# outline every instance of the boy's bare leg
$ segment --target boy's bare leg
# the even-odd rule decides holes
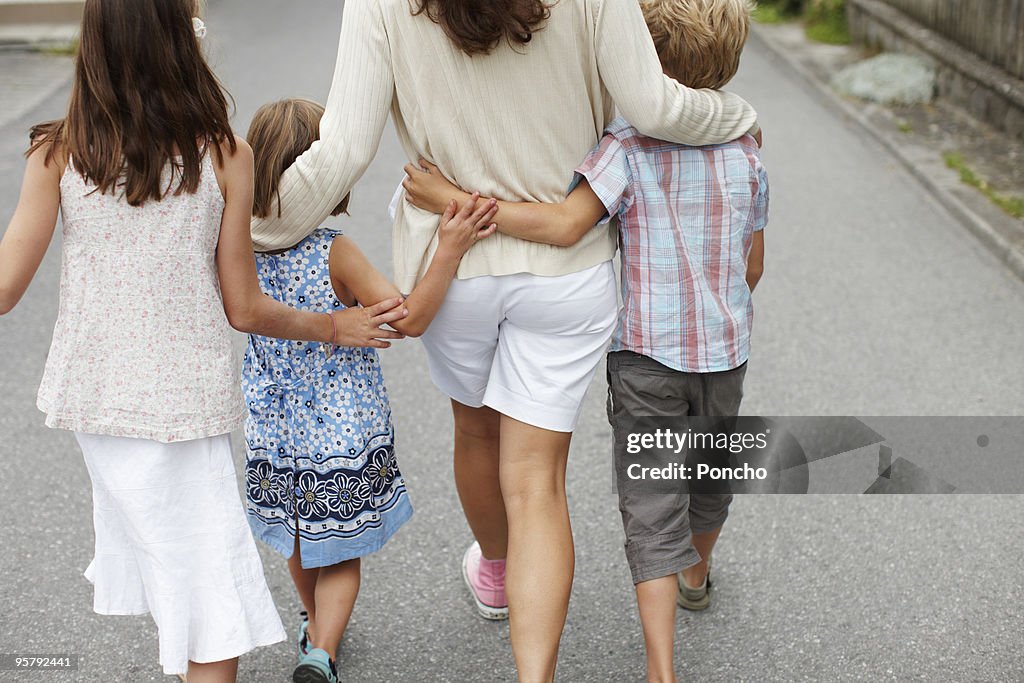
[[[686,585],[692,588],[698,588],[703,584],[708,572],[708,560],[710,556],[722,529],[720,528],[710,532],[693,535],[693,545],[701,557],[701,562],[683,570],[682,574]]]
[[[492,560],[506,559],[508,539],[508,523],[499,478],[500,415],[491,408],[472,408],[453,400],[452,405],[455,429],[454,440],[454,471],[456,486],[466,519],[485,559]]]
[[[574,549],[565,489],[566,464],[572,434],[543,430],[502,415],[501,422],[501,488],[508,517],[508,555],[506,587],[510,610],[510,635],[520,683],[550,683],[554,678],[560,640],[565,622],[574,572]]]
[[[195,662],[189,662],[187,677],[188,683],[234,683],[237,676],[238,658],[217,662],[200,664]]]
[[[675,574],[636,584],[637,599],[645,641],[648,683],[677,683],[674,667],[674,639],[676,623],[676,602],[678,587]]]

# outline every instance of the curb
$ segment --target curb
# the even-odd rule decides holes
[[[1000,233],[986,220],[948,191],[919,165],[892,136],[872,124],[867,117],[840,97],[832,88],[779,46],[774,43],[756,23],[751,24],[751,38],[787,67],[805,83],[815,91],[827,106],[855,123],[890,152],[911,175],[955,218],[960,222],[991,252],[1019,278],[1024,280],[1024,249],[1019,248]]]

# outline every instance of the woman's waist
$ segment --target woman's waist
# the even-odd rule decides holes
[[[499,233],[478,243],[463,257],[457,275],[459,279],[527,273],[543,276],[559,276],[579,272],[614,258],[617,248],[617,230],[612,224],[597,225],[576,244],[569,247],[558,247],[519,239]],[[402,291],[409,292],[426,271],[437,245],[436,235],[437,217],[412,209],[400,215],[396,224],[393,244],[395,277],[396,282]]]
[[[583,271],[614,258],[617,248],[615,230],[607,226],[597,226],[575,244],[569,247],[560,247],[518,239],[504,235],[496,235],[497,239],[493,243],[481,242],[463,257],[457,276],[460,280],[485,275],[506,275],[518,273],[528,273],[544,276],[562,276]]]

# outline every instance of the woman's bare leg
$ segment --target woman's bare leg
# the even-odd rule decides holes
[[[358,594],[360,585],[360,561],[359,558],[320,568],[315,591],[316,613],[316,632],[314,646],[327,652],[331,657],[335,659],[340,642],[350,620]]]
[[[288,568],[308,618],[309,622],[307,632],[310,642],[314,642],[314,637],[316,617],[316,607],[315,594],[317,579],[319,572],[319,568],[309,569],[303,569],[301,565],[299,542],[298,535],[296,535],[294,550],[292,555],[288,560]]]
[[[465,516],[475,538],[479,544],[484,558],[491,560],[500,560],[506,558],[508,539],[508,523],[502,497],[499,475],[499,449],[500,415],[490,408],[471,408],[453,400],[452,405],[455,429],[454,438],[454,466],[455,482]]]
[[[510,626],[512,645],[520,681],[524,683],[546,683],[553,682],[560,640],[566,617],[574,570],[574,549],[565,490],[566,463],[572,434],[543,430],[502,415],[500,429],[501,458],[500,475],[501,487],[508,516],[508,552],[506,588],[510,609]]]
[[[238,658],[217,662],[200,664],[195,662],[189,662],[187,677],[188,683],[234,683],[237,676]]]
[[[648,683],[675,683],[677,679],[674,670],[674,646],[676,607],[678,589],[677,576],[673,574],[665,577],[636,584],[637,599],[645,641]]]

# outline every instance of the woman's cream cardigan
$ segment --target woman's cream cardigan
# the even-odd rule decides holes
[[[599,139],[615,109],[645,135],[693,145],[725,142],[757,128],[755,111],[741,99],[728,93],[687,89],[664,75],[636,0],[560,0],[552,6],[550,19],[527,46],[500,45],[492,54],[471,57],[458,50],[441,29],[425,15],[413,16],[411,6],[416,0],[346,0],[336,69],[319,141],[287,171],[282,182],[282,216],[253,221],[253,240],[258,251],[291,247],[313,231],[352,188],[374,157],[390,111],[408,159],[427,158],[458,184],[501,199],[553,202],[563,199],[575,169]],[[561,275],[582,270],[614,257],[615,229],[601,225],[572,247],[559,248],[497,235],[479,243],[463,258],[459,278],[527,272],[539,275]],[[400,202],[393,233],[395,281],[403,291],[409,292],[428,264],[436,244],[437,217]]]

